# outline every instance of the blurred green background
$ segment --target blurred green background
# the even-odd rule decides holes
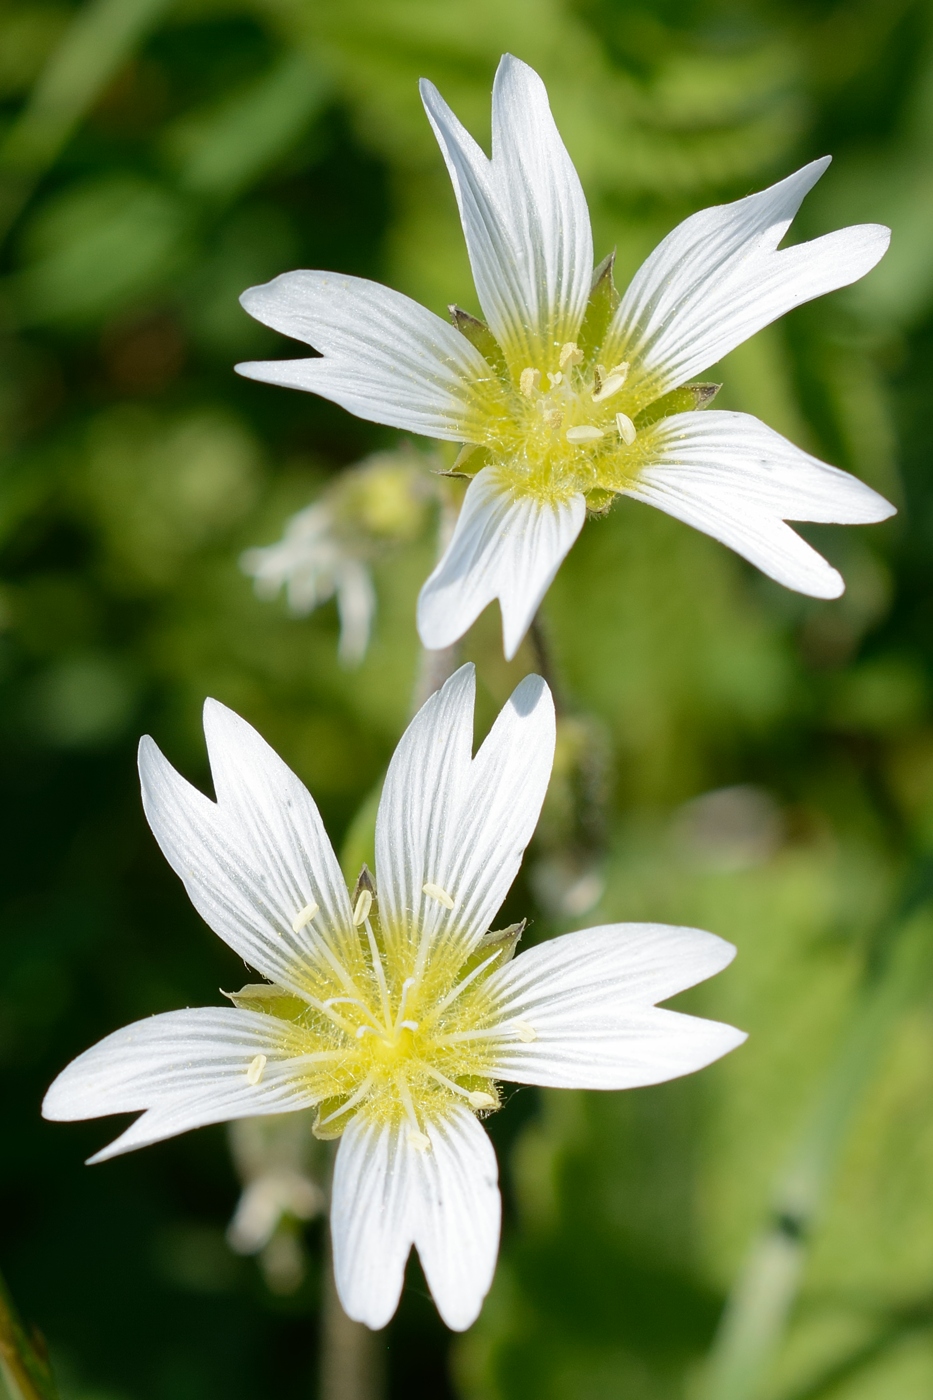
[[[738,943],[737,964],[682,1003],[747,1028],[748,1046],[693,1080],[618,1095],[517,1093],[490,1125],[502,1162],[507,1214],[497,1283],[472,1334],[450,1341],[413,1266],[401,1311],[384,1336],[390,1395],[473,1400],[743,1400],[703,1364],[755,1234],[766,1231],[761,1278],[789,1307],[757,1393],[771,1400],[918,1400],[933,1393],[933,1016],[927,923],[890,914],[933,835],[933,14],[927,0],[88,0],[5,0],[0,11],[0,452],[0,747],[2,751],[0,1263],[23,1310],[46,1334],[65,1400],[211,1400],[316,1394],[321,1227],[306,1229],[310,1268],[298,1291],[280,1296],[223,1239],[240,1190],[221,1127],[88,1170],[81,1163],[113,1129],[43,1124],[37,1105],[58,1068],[99,1036],[147,1013],[216,1001],[244,970],[195,915],[143,823],[134,770],[134,742],[147,730],[191,778],[208,784],[198,711],[210,693],[253,721],[311,787],[338,844],[378,779],[406,719],[417,665],[413,602],[435,551],[430,531],[375,566],[379,608],[373,644],[360,670],[339,667],[334,604],[301,621],[255,596],[237,561],[245,547],[266,543],[346,465],[399,440],[316,399],[236,379],[232,363],[292,350],[239,311],[237,293],[290,267],[327,267],[388,281],[441,312],[452,300],[478,312],[447,177],[417,97],[416,78],[430,76],[473,132],[488,141],[490,84],[500,52],[511,50],[540,70],[593,210],[597,259],[615,245],[620,285],[673,223],[702,205],[740,196],[829,151],[835,160],[794,226],[795,239],[865,218],[893,225],[892,253],[863,285],[798,311],[727,358],[721,405],[744,409],[895,499],[901,514],[882,528],[805,530],[848,579],[841,602],[809,601],[773,586],[715,543],[631,501],[587,527],[547,598],[544,621],[562,678],[565,718],[550,805],[507,913],[535,915],[530,938],[589,923],[635,917],[700,924]],[[492,609],[466,642],[480,673],[480,728],[536,658],[530,644],[506,667]],[[771,1208],[789,1161],[811,1165],[803,1213]]]

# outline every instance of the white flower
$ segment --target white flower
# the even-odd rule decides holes
[[[437,498],[436,479],[430,472],[438,462],[405,447],[395,452],[378,453],[342,473],[328,486],[320,499],[288,518],[282,539],[272,545],[250,549],[241,556],[241,568],[254,579],[258,596],[273,599],[284,586],[290,612],[297,617],[306,616],[335,595],[340,622],[339,658],[347,667],[361,664],[367,650],[376,609],[376,593],[368,564],[389,548],[414,539],[422,530],[429,505]]]
[[[241,568],[254,578],[257,592],[261,597],[272,598],[285,586],[288,608],[295,617],[305,616],[336,595],[340,624],[339,657],[346,666],[358,665],[365,657],[376,607],[376,596],[369,568],[336,537],[333,511],[327,502],[315,502],[292,516],[286,524],[282,539],[272,545],[250,549],[241,557]]]
[[[429,82],[422,81],[422,97],[454,184],[478,295],[488,326],[451,307],[454,327],[396,292],[368,281],[327,272],[295,271],[246,292],[240,300],[253,317],[321,351],[321,358],[242,364],[240,374],[317,393],[370,420],[480,448],[463,466],[474,472],[453,540],[420,595],[418,629],[427,648],[454,643],[494,597],[501,601],[506,656],[512,656],[590,507],[601,508],[615,495],[633,496],[707,532],[789,587],[819,597],[836,597],[844,581],[785,521],[864,523],[885,519],[894,509],[863,483],[805,453],[746,413],[698,411],[712,396],[711,386],[689,386],[691,379],[790,308],[862,278],[887,250],[889,230],[873,224],[853,227],[777,251],[802,200],[829,163],[819,159],[764,192],[692,215],[648,257],[619,304],[608,259],[594,274],[590,221],[582,187],[552,119],[543,82],[528,66],[507,55],[499,65],[493,95],[493,157],[488,159]]]
[[[655,1004],[723,969],[735,954],[730,944],[699,930],[641,924],[600,926],[552,939],[511,960],[521,928],[487,932],[517,872],[542,804],[554,752],[554,705],[542,679],[530,675],[519,685],[477,754],[471,758],[475,677],[467,665],[427,702],[404,735],[389,767],[375,830],[378,892],[365,872],[351,898],[310,794],[249,725],[215,701],[205,705],[205,728],[217,803],[185,782],[147,737],[140,747],[144,807],[156,838],[202,916],[267,982],[232,995],[233,1007],[190,1009],[157,1015],[112,1034],[72,1062],[51,1086],[42,1109],[47,1118],[66,1120],[143,1111],[135,1122],[91,1161],[99,1161],[210,1122],[314,1108],[318,1136],[341,1136],[333,1183],[331,1223],[337,1288],[348,1315],[377,1329],[395,1311],[411,1246],[415,1245],[442,1317],[455,1330],[471,1325],[491,1282],[498,1246],[500,1207],[495,1154],[477,1117],[499,1106],[497,1081],[612,1090],[660,1082],[704,1067],[746,1038],[732,1027],[657,1008]]]

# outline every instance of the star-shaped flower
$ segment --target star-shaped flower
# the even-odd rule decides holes
[[[715,537],[787,587],[818,597],[837,597],[845,587],[839,574],[784,522],[868,523],[888,518],[894,508],[859,480],[812,457],[746,413],[702,411],[717,387],[690,381],[754,333],[803,302],[858,280],[886,251],[890,231],[876,224],[851,227],[790,248],[778,249],[801,202],[830,162],[818,159],[766,191],[694,214],[668,235],[639,270],[621,301],[613,286],[611,257],[593,272],[592,234],[583,189],[553,121],[543,83],[530,67],[507,55],[498,68],[493,95],[492,159],[488,159],[429,82],[422,81],[422,97],[452,179],[485,323],[452,306],[452,326],[399,293],[366,280],[320,271],[290,272],[243,294],[242,303],[254,318],[321,351],[321,358],[240,364],[237,370],[248,377],[315,392],[372,421],[465,444],[459,464],[472,477],[453,539],[419,597],[418,626],[425,647],[452,645],[495,597],[501,601],[505,652],[511,658],[590,509],[602,509],[618,494],[645,501]]]
[[[477,1118],[500,1106],[498,1082],[616,1090],[664,1081],[705,1066],[745,1040],[733,1027],[657,1008],[659,1002],[725,968],[735,954],[731,945],[704,931],[644,924],[605,925],[551,939],[512,959],[522,926],[489,932],[535,827],[551,771],[555,710],[543,680],[526,677],[472,758],[474,676],[467,665],[425,704],[403,737],[388,770],[376,828],[376,883],[365,871],[351,897],[307,789],[247,723],[215,701],[205,705],[205,729],[217,802],[186,783],[147,737],[140,747],[144,807],[156,838],[202,916],[267,981],[232,994],[233,1007],[169,1011],[119,1030],[74,1060],[51,1086],[42,1108],[47,1119],[68,1120],[142,1111],[142,1115],[92,1161],[99,1161],[208,1123],[313,1108],[317,1135],[341,1138],[334,1174],[331,1219],[337,1287],[348,1315],[378,1329],[396,1309],[408,1255],[414,1243],[441,1314],[450,1327],[463,1330],[475,1319],[493,1276],[501,1212],[495,1154]]]

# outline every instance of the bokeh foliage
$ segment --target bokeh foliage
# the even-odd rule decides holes
[[[537,909],[532,937],[598,920],[643,918],[700,924],[738,943],[737,964],[683,1003],[749,1029],[746,1048],[690,1081],[616,1096],[518,1093],[494,1123],[508,1200],[500,1273],[480,1324],[452,1350],[416,1278],[387,1337],[390,1392],[482,1400],[661,1400],[699,1395],[719,1313],[877,960],[877,932],[913,858],[933,841],[933,500],[928,451],[933,429],[933,6],[929,0],[114,0],[7,0],[0,12],[0,445],[0,743],[4,778],[0,1038],[4,1111],[0,1257],[24,1312],[43,1326],[68,1400],[196,1400],[313,1393],[318,1282],[280,1299],[222,1241],[238,1189],[219,1128],[87,1171],[80,1164],[107,1129],[41,1124],[40,1093],[70,1055],[135,1016],[216,999],[243,971],[192,913],[142,822],[132,765],[135,736],[148,729],[189,776],[207,783],[198,707],[212,693],[254,721],[311,786],[338,841],[375,785],[405,721],[417,663],[413,601],[434,549],[424,537],[377,571],[380,608],[373,647],[359,671],[339,668],[332,606],[300,622],[254,597],[236,562],[244,547],[265,542],[342,467],[396,439],[315,399],[235,379],[232,363],[289,349],[238,310],[238,291],[292,266],[329,267],[388,281],[440,311],[452,300],[477,311],[447,177],[417,99],[416,78],[429,75],[480,139],[488,138],[490,81],[500,52],[510,49],[540,69],[592,206],[598,257],[615,245],[621,283],[671,224],[701,205],[741,195],[828,151],[836,161],[801,213],[798,237],[864,218],[893,224],[891,256],[861,287],[795,313],[727,359],[722,397],[891,495],[903,513],[884,528],[811,532],[849,581],[840,603],[815,603],[780,591],[707,539],[630,501],[588,526],[550,593],[545,619],[569,714],[549,810],[508,913]],[[933,1386],[933,1018],[924,963],[888,1022],[807,1249],[799,1301],[764,1391],[771,1400],[920,1400]],[[506,667],[491,612],[467,643],[480,671],[481,726],[536,657],[530,644]],[[598,905],[578,915],[581,870]]]

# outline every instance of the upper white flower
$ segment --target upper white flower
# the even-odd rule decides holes
[[[493,1279],[501,1211],[495,1154],[477,1116],[500,1106],[497,1081],[606,1090],[653,1084],[699,1069],[739,1044],[745,1035],[729,1026],[657,1008],[655,1004],[724,968],[735,954],[730,944],[699,930],[640,924],[606,925],[554,938],[511,960],[521,927],[489,933],[538,819],[555,751],[551,694],[540,677],[527,677],[514,692],[476,756],[471,757],[475,678],[467,665],[425,704],[403,737],[388,769],[376,829],[376,886],[365,872],[351,898],[311,796],[250,725],[213,700],[205,704],[205,729],[217,801],[206,798],[175,771],[148,737],[140,747],[144,807],[157,840],[204,919],[267,981],[232,994],[233,1007],[170,1011],[115,1032],[72,1062],[51,1086],[42,1108],[46,1118],[70,1120],[143,1110],[141,1117],[91,1161],[99,1161],[210,1122],[314,1108],[318,1136],[341,1137],[333,1184],[331,1216],[336,1281],[346,1313],[374,1328],[383,1326],[395,1311],[411,1246],[415,1245],[442,1317],[455,1330],[471,1324]]]
[[[479,448],[462,466],[473,475],[454,537],[419,598],[418,628],[425,646],[439,649],[458,639],[493,598],[500,598],[506,655],[512,657],[557,569],[582,527],[588,505],[599,508],[619,493],[641,499],[714,536],[792,590],[832,598],[844,591],[841,576],[784,522],[869,523],[887,518],[894,508],[863,483],[805,453],[748,414],[700,410],[715,390],[688,381],[787,310],[865,276],[887,249],[890,231],[876,224],[851,227],[790,248],[778,249],[803,198],[830,163],[819,159],[764,192],[693,215],[667,236],[639,270],[621,301],[613,288],[611,259],[593,273],[592,235],[584,192],[551,115],[543,82],[530,67],[508,55],[498,67],[493,94],[493,156],[489,160],[429,82],[421,82],[422,97],[453,182],[485,325],[452,307],[453,326],[395,291],[361,279],[320,271],[293,271],[243,293],[242,304],[253,317],[320,350],[321,358],[241,364],[237,369],[247,377],[316,392],[366,419]]]

